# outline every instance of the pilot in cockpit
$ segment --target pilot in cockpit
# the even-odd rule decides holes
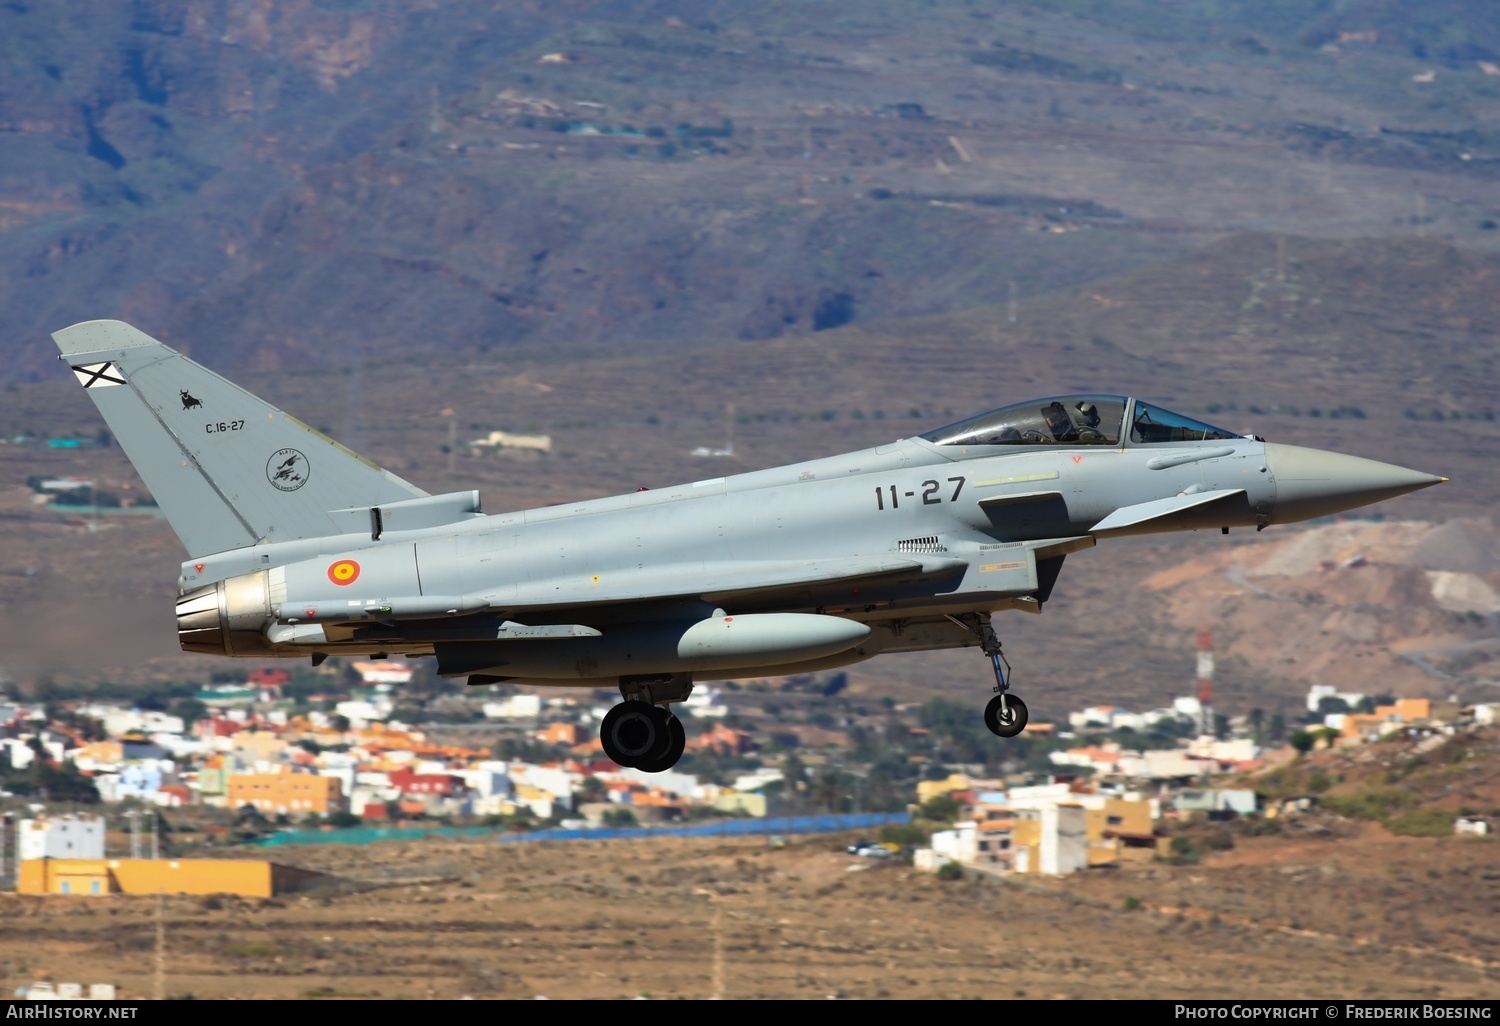
[[[1092,401],[1084,400],[1075,405],[1075,419],[1079,426],[1078,430],[1079,440],[1087,442],[1104,441],[1105,437],[1099,428],[1101,418],[1096,405]]]

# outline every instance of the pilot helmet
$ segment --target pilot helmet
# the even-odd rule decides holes
[[[1090,401],[1084,400],[1076,404],[1075,408],[1079,413],[1085,423],[1089,426],[1096,426],[1100,421],[1100,417],[1095,404]]]

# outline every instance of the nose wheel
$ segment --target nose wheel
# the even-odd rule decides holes
[[[985,707],[984,714],[984,721],[987,728],[998,737],[1007,738],[1016,736],[1023,731],[1028,721],[1028,711],[1024,702],[1018,697],[1002,693],[994,696]]]
[[[984,721],[987,728],[998,737],[1009,738],[1021,733],[1028,723],[1028,709],[1019,697],[1009,693],[1010,667],[1003,654],[1001,643],[993,630],[988,613],[979,613],[969,617],[946,616],[949,620],[978,637],[981,649],[990,659],[996,682],[994,697],[988,702],[984,711]]]

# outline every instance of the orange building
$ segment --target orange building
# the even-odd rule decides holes
[[[344,802],[339,781],[335,778],[305,773],[272,773],[268,774],[233,774],[228,779],[228,799],[232,808],[249,805],[263,813],[280,814],[309,813],[324,815],[344,810]]]
[[[580,730],[577,725],[569,723],[553,723],[535,735],[538,741],[545,744],[562,744],[572,746],[580,743]]]
[[[26,859],[20,862],[16,892],[23,894],[101,895],[114,893],[133,894],[234,894],[251,897],[269,897],[289,891],[323,874],[264,861],[197,859],[43,859]]]
[[[716,752],[734,755],[745,754],[754,751],[757,746],[753,740],[747,733],[716,723],[711,729],[688,742],[688,751]]]
[[[1399,730],[1406,726],[1451,719],[1457,714],[1458,706],[1450,702],[1435,703],[1428,699],[1412,698],[1400,698],[1390,705],[1377,706],[1373,714],[1348,714],[1344,717],[1341,734],[1345,738],[1357,738],[1374,739]]]

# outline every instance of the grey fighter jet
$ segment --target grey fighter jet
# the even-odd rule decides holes
[[[1017,735],[1028,721],[1025,703],[1013,693],[991,615],[1002,610],[1042,611],[1067,556],[1111,536],[1280,524],[1332,514],[1436,484],[1446,479],[1375,461],[1239,435],[1135,398],[1074,394],[1006,406],[918,436],[839,456],[666,488],[543,508],[484,515],[477,491],[429,495],[123,322],[102,320],[77,324],[54,334],[63,356],[149,487],[189,554],[180,571],[177,622],[183,650],[238,657],[436,656],[438,673],[480,684],[507,681],[574,687],[618,687],[624,700],[609,711],[600,729],[604,751],[618,764],[656,772],[676,764],[685,734],[668,707],[687,698],[694,680],[773,676],[841,667],[885,653],[974,646],[990,659],[995,683],[983,719],[1001,738]]]

